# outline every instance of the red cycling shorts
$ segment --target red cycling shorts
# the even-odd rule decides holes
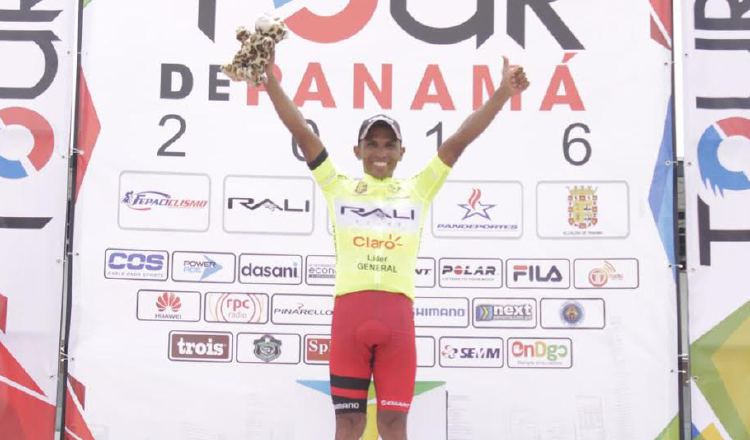
[[[371,375],[374,379],[378,409],[405,412],[409,410],[414,390],[416,369],[416,357],[415,336],[412,301],[402,294],[380,291],[359,291],[336,297],[333,315],[330,360],[330,375],[331,393],[336,413],[366,412]]]

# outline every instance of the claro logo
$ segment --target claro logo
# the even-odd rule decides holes
[[[362,247],[372,249],[381,249],[392,250],[403,245],[400,241],[402,236],[394,236],[390,233],[386,239],[377,239],[369,237],[359,236],[353,237],[353,245],[356,247]]]
[[[169,333],[169,359],[173,361],[193,361],[216,362],[231,362],[231,343],[232,335],[228,333],[173,332]]]

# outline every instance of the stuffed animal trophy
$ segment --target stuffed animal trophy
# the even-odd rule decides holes
[[[236,37],[241,43],[241,47],[234,57],[231,64],[222,65],[222,72],[234,81],[251,81],[256,87],[268,81],[265,70],[273,52],[276,44],[287,36],[287,27],[280,18],[264,15],[257,19],[255,25],[255,32],[251,32],[245,27],[237,28]]]

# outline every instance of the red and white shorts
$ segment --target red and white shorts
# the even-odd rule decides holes
[[[408,412],[414,391],[416,368],[416,353],[412,300],[402,294],[380,291],[359,291],[336,297],[333,315],[330,360],[330,373],[331,393],[336,413],[366,412],[371,375],[374,379],[378,409]]]

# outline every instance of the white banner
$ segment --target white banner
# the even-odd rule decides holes
[[[347,175],[362,176],[362,166],[352,152],[360,122],[374,113],[389,113],[401,123],[406,153],[395,174],[405,178],[421,170],[438,148],[499,83],[503,54],[526,68],[532,87],[505,107],[484,134],[463,154],[431,208],[414,214],[425,218],[416,276],[417,381],[408,437],[415,440],[558,439],[654,440],[677,414],[675,285],[671,267],[671,168],[660,155],[671,157],[671,119],[667,119],[671,88],[669,36],[663,1],[642,0],[527,2],[483,0],[437,4],[427,0],[366,0],[160,1],[142,5],[94,0],[85,9],[84,69],[101,128],[78,202],[72,350],[74,372],[89,390],[84,417],[96,439],[287,439],[334,438],[327,363],[336,261],[325,201],[264,91],[228,81],[219,71],[239,47],[233,31],[267,11],[285,18],[291,35],[276,48],[282,85],[320,136],[337,167]],[[160,300],[169,307],[182,292],[199,292],[202,298],[199,322],[136,320],[137,299],[156,290],[142,316],[194,316],[194,311],[158,310]],[[369,424],[364,439],[376,440],[376,426]]]
[[[49,0],[41,3],[33,1],[5,2],[0,6],[0,165],[0,421],[0,438],[17,440],[53,438],[58,378],[61,310],[64,291],[64,262],[69,150],[71,143],[71,122],[75,99],[77,36],[77,2]]]
[[[750,20],[747,16],[747,5],[730,2],[691,1],[684,7],[684,113],[686,222],[689,299],[689,330],[692,384],[691,402],[693,430],[706,438],[738,439],[750,437],[750,401],[741,375],[727,374],[748,365],[750,337],[745,329],[750,322],[750,283],[741,275],[747,271],[747,262],[750,258],[750,100],[746,81],[750,74],[750,61],[746,53],[750,48]]]

